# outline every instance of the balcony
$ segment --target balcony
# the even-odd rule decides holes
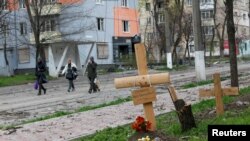
[[[40,7],[42,8],[41,13],[40,15],[43,16],[55,15],[59,15],[61,13],[61,9],[62,5],[61,3],[50,3],[52,4],[47,4]],[[33,16],[35,16],[35,14],[33,10],[31,10],[32,17]]]
[[[45,32],[41,32],[40,37],[40,42],[43,43],[51,43],[58,42],[62,41],[62,37],[60,32],[58,31],[47,31]],[[35,43],[35,39],[33,33],[30,33],[30,38],[29,38],[31,43],[33,44]]]

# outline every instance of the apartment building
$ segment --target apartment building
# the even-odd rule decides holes
[[[157,29],[157,28],[161,28],[164,32],[164,25],[165,21],[164,14],[164,1],[162,0],[139,0],[138,5],[138,9],[140,21],[140,30],[141,40],[145,45],[148,51],[150,60],[153,61],[159,62],[161,55],[162,52],[161,47],[162,47],[160,35]]]
[[[213,43],[214,48],[212,52],[213,57],[214,56],[219,56],[220,54],[220,39],[222,36],[223,25],[225,21],[225,6],[223,2],[224,1],[217,1],[216,8],[215,23],[213,17],[214,13],[214,7],[215,5],[213,0],[201,0],[200,3],[202,26],[203,30],[205,49],[206,47],[206,56],[209,56],[210,52],[210,50],[211,40],[214,32],[215,36]],[[249,9],[249,5],[248,1],[244,0],[235,0],[234,3],[234,18],[236,33],[235,32],[236,42],[236,46],[237,50],[236,52],[239,56],[241,52],[240,53],[239,49],[242,45],[241,44],[245,45],[247,40],[249,40],[250,35],[249,32],[250,28],[249,27],[249,19],[248,15]],[[227,29],[225,25],[224,34],[224,41],[222,41],[224,45],[224,55],[229,55],[229,48],[228,44]],[[185,8],[192,8],[191,4],[192,0],[187,0],[187,7]],[[193,42],[191,42],[190,47],[190,52],[194,52],[194,49]],[[217,25],[218,27],[219,32],[213,28]]]
[[[40,40],[45,50],[45,54],[48,68],[51,76],[57,76],[61,69],[66,63],[68,58],[70,58],[77,64],[78,68],[83,68],[86,63],[87,56],[93,56],[98,64],[113,64],[119,62],[121,57],[133,53],[133,45],[131,41],[132,37],[139,34],[138,13],[136,9],[137,5],[137,1],[131,0],[50,0],[46,0],[41,7],[40,19],[42,20],[40,28]],[[24,2],[26,0],[19,0],[16,2],[13,0],[9,0],[9,6],[4,10],[9,12],[8,17],[6,21],[9,27],[7,39],[8,59],[12,70],[19,70],[34,69],[36,64],[35,59],[35,54],[36,50],[35,46],[35,40],[26,8]],[[4,58],[3,51],[3,38],[0,38],[0,58]],[[7,68],[6,67],[4,59],[0,59],[0,68]],[[4,69],[0,69],[0,74],[4,74],[5,70]],[[31,12],[33,17],[37,16],[35,12]]]
[[[213,14],[214,16],[214,0],[200,0],[200,4],[201,16],[204,40],[204,45],[206,49],[206,56],[210,56],[210,47],[213,33],[215,33],[215,37],[213,41],[213,45],[214,47],[212,53],[213,56],[220,56],[220,41],[218,36],[222,37],[222,26],[224,22],[225,16],[225,6],[222,0],[217,0],[216,11],[216,23],[214,23]],[[157,14],[158,24],[159,25],[164,27],[164,0],[151,1],[153,0],[141,0],[139,8],[140,16],[140,25],[142,37],[142,41],[146,44],[151,43],[146,40],[148,36],[152,41],[156,36],[158,40],[160,36],[157,36],[156,24],[153,20],[152,25],[145,27],[147,26],[151,18],[152,20]],[[237,52],[239,56],[243,53],[243,54],[247,54],[248,50],[250,50],[250,45],[248,48],[248,41],[250,37],[249,30],[250,32],[249,19],[248,15],[249,11],[249,4],[247,0],[234,0],[234,19],[235,23],[237,44],[238,51]],[[227,36],[227,30],[225,26],[223,45],[224,43],[224,54],[228,56],[229,50]],[[185,13],[192,15],[192,0],[184,0],[185,8]],[[192,56],[194,56],[195,47],[194,46],[194,38],[191,33],[189,44],[189,50]],[[153,51],[156,57],[160,55],[159,50],[160,46],[166,46],[164,45],[160,45],[154,42]],[[185,44],[183,44],[186,40],[182,40],[182,42],[179,46],[179,55],[184,55],[183,51],[185,50]],[[218,25],[219,33],[214,29],[214,24]],[[152,39],[150,36],[151,32],[154,35]],[[155,4],[156,11],[153,10]],[[151,10],[147,10],[150,6]]]

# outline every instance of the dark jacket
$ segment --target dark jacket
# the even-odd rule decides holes
[[[46,83],[47,82],[45,74],[46,68],[45,63],[44,63],[41,61],[37,63],[36,71],[37,81],[40,83]]]
[[[97,66],[98,65],[94,62],[90,63],[89,62],[87,68],[88,76],[88,77],[95,78],[97,75],[97,70],[96,72]]]

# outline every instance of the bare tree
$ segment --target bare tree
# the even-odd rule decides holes
[[[176,50],[178,46],[182,40],[183,34],[183,25],[182,20],[183,22],[184,5],[184,0],[175,0],[174,3],[173,8],[169,9],[174,11],[170,12],[172,13],[171,17],[173,17],[173,22],[172,24],[173,28],[170,28],[174,30],[170,33],[172,33],[173,49],[173,57],[172,57],[174,61],[172,62],[178,63],[178,59],[177,50]]]
[[[194,2],[193,0],[193,20],[194,32],[195,50],[195,62],[196,78],[198,81],[205,80],[206,80],[205,69],[204,52],[204,47],[202,35],[201,21],[200,10],[200,4],[199,0],[195,0]]]
[[[227,30],[229,43],[229,47],[230,63],[231,82],[231,86],[239,87],[238,80],[238,72],[237,63],[235,41],[235,27],[234,23],[233,8],[233,0],[224,0],[225,5],[226,7],[226,11],[225,11],[227,15]]]
[[[190,52],[189,47],[189,43],[194,39],[189,38],[191,37],[192,29],[192,15],[190,14],[184,13],[183,17],[183,21],[184,25],[183,26],[183,32],[186,44],[184,56],[186,56],[187,52],[188,54],[189,65],[190,64],[191,64]]]
[[[9,5],[9,1],[5,0],[0,0],[0,34],[2,38],[0,38],[1,39],[3,39],[3,46],[4,56],[5,64],[7,68],[8,72],[8,75],[11,75],[10,67],[7,55],[7,37],[9,33],[8,22],[7,24],[8,15],[10,12],[8,10]]]
[[[42,45],[48,41],[55,40],[53,39],[61,37],[60,38],[72,35],[74,34],[78,34],[83,32],[94,27],[96,25],[92,24],[88,26],[80,26],[80,24],[78,28],[72,28],[66,32],[61,32],[61,34],[59,35],[49,35],[41,39],[42,32],[46,31],[46,27],[45,25],[48,20],[52,18],[56,18],[56,20],[50,21],[49,20],[51,25],[53,21],[53,25],[58,26],[68,26],[64,28],[67,28],[70,23],[75,20],[78,20],[84,17],[88,19],[88,13],[83,11],[77,11],[71,10],[74,12],[68,13],[67,9],[72,8],[78,8],[79,10],[79,0],[72,1],[66,4],[61,4],[57,2],[51,2],[44,0],[25,0],[25,5],[27,10],[28,18],[29,21],[31,26],[34,38],[36,51],[36,60],[37,60],[39,56],[44,60],[45,60],[45,55],[44,46]],[[60,16],[56,14],[53,14],[53,10],[58,9],[58,5],[60,7],[59,9],[59,13],[64,13],[60,15]]]
[[[161,59],[164,53],[165,51],[166,53],[165,43],[166,37],[165,39],[165,34],[164,27],[163,23],[161,23],[159,18],[161,14],[163,14],[158,7],[158,5],[157,0],[154,0],[153,3],[153,13],[154,13],[153,17],[155,22],[155,26],[157,31],[157,37],[159,41],[157,45],[159,49],[160,56],[160,60]]]
[[[227,16],[224,12],[225,10],[220,4],[218,0],[214,0],[214,14],[213,16],[215,32],[213,33],[216,33],[216,36],[219,40],[220,56],[220,58],[223,58],[224,56],[224,39],[225,31]]]
[[[178,59],[177,56],[177,50],[176,50],[178,46],[182,40],[183,34],[183,26],[182,19],[183,21],[184,4],[184,0],[176,0],[172,1],[166,0],[165,2],[165,6],[166,10],[164,14],[165,15],[165,22],[169,22],[169,24],[165,25],[163,23],[159,23],[159,14],[163,14],[164,13],[159,12],[159,11],[157,7],[158,4],[157,1],[154,1],[154,14],[155,12],[154,18],[156,25],[155,24],[161,42],[160,43],[160,50],[161,54],[160,55],[162,56],[164,52],[172,52],[172,58],[174,58],[174,62],[176,63]],[[167,34],[169,34],[167,38],[166,37],[166,26],[168,26],[169,30]],[[173,48],[173,50],[170,49]],[[170,45],[165,45],[168,44]]]

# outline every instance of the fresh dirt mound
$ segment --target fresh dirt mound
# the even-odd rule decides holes
[[[239,113],[244,109],[250,106],[250,94],[246,94],[244,95],[240,95],[232,102],[224,105],[224,111],[231,110],[229,111],[234,111],[235,113]],[[208,118],[214,118],[216,116],[216,112],[215,107],[213,108],[211,110],[211,108],[199,113],[195,115],[196,120],[200,120]]]

